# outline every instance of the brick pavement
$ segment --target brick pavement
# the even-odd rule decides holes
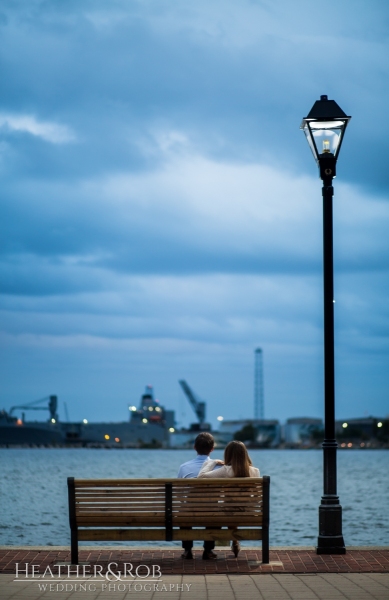
[[[109,563],[117,563],[116,570],[123,569],[123,563],[132,563],[134,571],[138,565],[160,565],[163,575],[196,574],[206,575],[219,574],[286,573],[290,574],[339,573],[389,573],[389,547],[357,547],[348,549],[346,555],[317,555],[314,548],[291,547],[270,549],[270,565],[261,565],[261,550],[254,548],[243,548],[236,559],[228,548],[217,549],[218,559],[214,561],[202,561],[202,549],[194,550],[195,560],[181,560],[181,548],[161,548],[151,549],[147,548],[99,547],[80,547],[80,562],[101,565],[103,574]],[[67,563],[71,560],[69,548],[59,547],[26,547],[22,548],[8,547],[0,547],[0,573],[15,574],[15,562],[21,565],[26,563],[40,565],[38,572],[42,573],[48,565],[52,571],[58,569],[55,565],[59,562]]]

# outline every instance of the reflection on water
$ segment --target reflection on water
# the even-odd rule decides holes
[[[0,521],[0,545],[69,545],[70,536],[69,532],[67,498],[67,477],[92,478],[175,477],[180,464],[195,456],[193,451],[152,450],[41,449],[0,449],[2,475],[0,479],[2,502],[2,513]],[[249,453],[255,466],[271,477],[270,532],[270,546],[315,545],[317,537],[318,509],[322,492],[322,452],[315,450],[254,450]],[[359,545],[386,545],[389,538],[389,516],[386,507],[389,495],[388,454],[385,450],[338,451],[338,490],[343,510],[343,530],[346,546]],[[212,458],[222,458],[222,451],[214,451]],[[154,541],[144,545],[155,545]]]

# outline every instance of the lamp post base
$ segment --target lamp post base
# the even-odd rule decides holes
[[[342,533],[342,509],[337,500],[337,504],[322,504],[319,508],[319,532],[317,549],[317,554],[346,554],[346,549]],[[331,501],[328,497],[321,500],[325,502],[331,502]],[[337,497],[333,497],[332,501],[336,503]]]
[[[346,549],[344,545],[343,537],[339,535],[339,539],[335,538],[323,538],[319,535],[318,541],[318,545],[316,548],[316,554],[323,554],[330,555],[334,554],[341,555],[346,554]],[[333,545],[337,543],[339,545]]]

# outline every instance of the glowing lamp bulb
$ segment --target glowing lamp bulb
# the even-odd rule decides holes
[[[329,153],[330,151],[330,144],[329,140],[323,140],[323,153]]]

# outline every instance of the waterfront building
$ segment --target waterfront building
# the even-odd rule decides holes
[[[367,439],[376,438],[379,434],[383,424],[387,419],[370,416],[362,418],[345,419],[336,421],[335,428],[336,436],[340,438],[350,438]]]
[[[295,447],[308,446],[312,445],[312,435],[316,432],[323,430],[323,419],[305,417],[288,418],[283,429],[283,435],[284,441],[287,446]]]
[[[220,425],[219,431],[220,435],[226,438],[230,441],[234,439],[239,439],[244,442],[253,447],[267,447],[271,448],[279,446],[281,439],[281,428],[278,420],[260,419],[240,419],[236,420],[223,420]]]

